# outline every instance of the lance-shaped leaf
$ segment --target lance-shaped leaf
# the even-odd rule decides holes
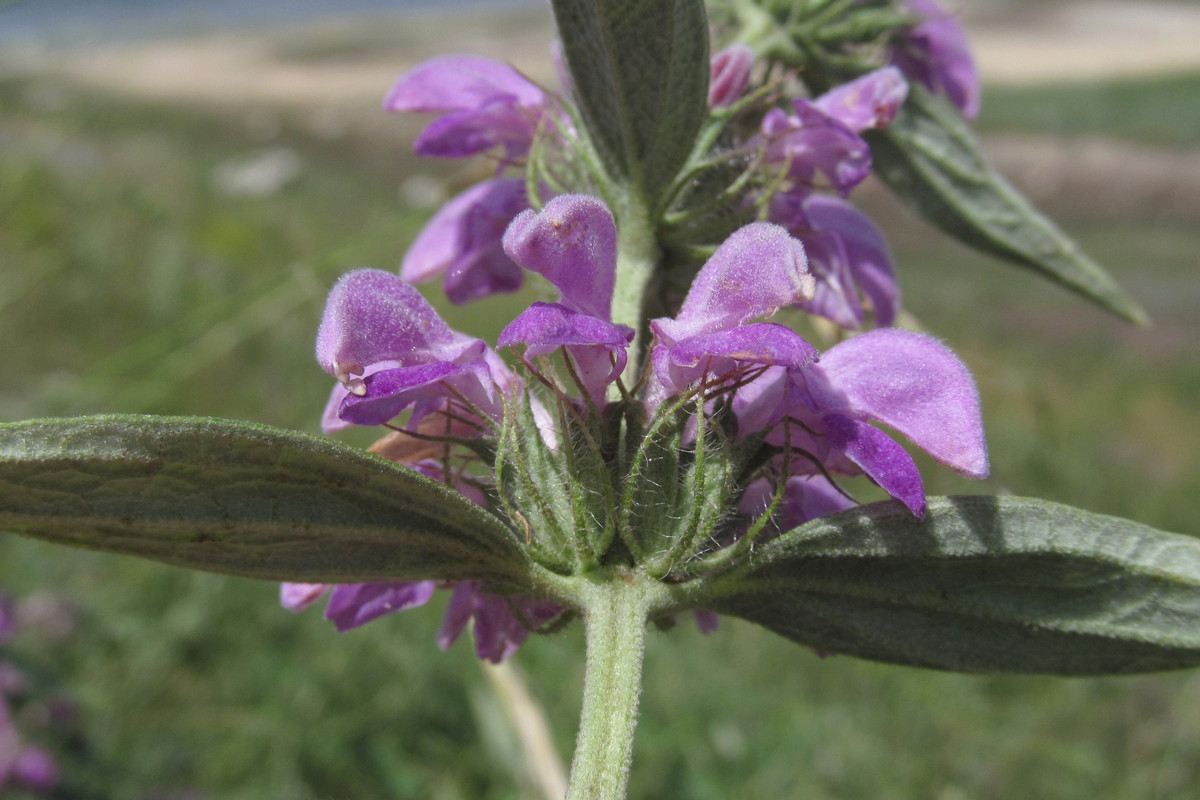
[[[71,546],[137,556],[195,569],[264,579],[319,583],[478,578],[519,583],[527,570],[514,533],[495,517],[443,485],[384,459],[318,437],[246,423],[214,419],[135,416],[98,417],[31,421],[0,425],[0,530]]]
[[[970,246],[1035,270],[1133,322],[1145,323],[1148,318],[1137,302],[1117,285],[1107,272],[992,168],[970,128],[949,102],[913,82],[906,101],[889,127],[863,133],[870,145],[875,171],[895,192],[931,222]]]
[[[924,522],[918,521],[900,504],[890,500],[813,520],[758,549],[748,567],[713,582],[713,599],[699,599],[705,607],[745,618],[819,651],[854,655],[873,660],[954,671],[1070,675],[1124,674],[1200,666],[1200,539],[1161,532],[1136,523],[1040,500],[1006,497],[931,498]]]
[[[551,0],[578,103],[590,134],[616,177],[631,181],[653,195],[673,178],[688,157],[707,111],[709,64],[707,20],[703,0]]]

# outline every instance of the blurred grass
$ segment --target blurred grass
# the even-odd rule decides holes
[[[1200,140],[1200,74],[1187,72],[1173,75],[1104,80],[1091,83],[1071,83],[1033,87],[989,86],[979,120],[982,127],[998,130],[1035,130],[1046,133],[1065,135],[1096,133],[1141,143],[1182,148],[1195,146]]]
[[[446,177],[446,167],[413,161],[401,136],[389,143],[317,138],[284,112],[266,136],[250,111],[140,103],[35,77],[0,82],[0,418],[109,411],[208,414],[314,430],[330,381],[312,362],[311,345],[325,290],[341,271],[358,266],[391,267],[428,213],[398,200],[396,186],[415,173]],[[432,643],[441,615],[434,608],[398,615],[340,636],[313,611],[295,618],[278,609],[274,587],[0,537],[0,586],[19,595],[47,587],[68,597],[80,612],[79,631],[65,644],[23,639],[22,656],[56,673],[79,701],[83,738],[59,746],[69,776],[63,798],[531,798],[468,643],[441,655]],[[706,638],[683,620],[676,631],[652,638],[632,789],[637,798],[973,799],[1029,796],[1069,800],[1188,799],[1200,784],[1200,674],[1067,681],[932,674],[816,655],[734,621]],[[964,357],[979,377],[997,485],[1195,534],[1200,511],[1199,373],[1195,228],[1103,223],[1076,214],[1070,229],[1150,307],[1156,327],[1132,330],[1043,282],[965,251],[877,197],[872,203],[894,244],[909,309]],[[560,752],[569,755],[579,701],[582,641],[575,629],[525,646],[518,660],[551,720]],[[1164,99],[1190,85],[1171,77],[1139,91],[1111,94],[1114,118],[1138,117],[1125,128],[1096,113],[1070,128],[1175,144],[1175,118],[1145,112],[1145,93]],[[294,180],[267,197],[225,196],[215,187],[218,168],[268,147],[287,147],[304,165]],[[1059,131],[1030,109],[1062,107],[1092,90],[1076,88],[989,94],[988,127]],[[518,296],[446,312],[453,326],[488,337],[528,299]],[[924,462],[932,493],[980,489]]]

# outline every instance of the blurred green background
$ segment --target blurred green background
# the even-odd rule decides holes
[[[408,147],[420,121],[385,117],[354,93],[263,99],[252,88],[278,75],[234,70],[247,91],[179,94],[139,89],[153,74],[130,73],[128,86],[97,79],[78,51],[9,59],[0,80],[0,419],[118,411],[236,417],[313,432],[331,382],[310,355],[324,294],[341,271],[360,266],[393,267],[437,202],[443,183],[459,187],[487,173],[487,167],[417,161]],[[36,679],[69,695],[77,707],[67,735],[42,737],[64,764],[62,797],[197,800],[201,798],[535,798],[519,750],[467,642],[441,654],[433,643],[440,607],[409,611],[341,636],[314,610],[295,617],[278,608],[276,586],[52,547],[0,536],[0,589],[21,597],[50,592],[74,609],[74,631],[64,638],[31,627],[9,651]],[[948,242],[872,186],[855,196],[885,227],[894,248],[907,308],[970,364],[980,383],[994,471],[990,486],[972,485],[922,461],[931,493],[1002,490],[1040,496],[1190,534],[1200,531],[1200,327],[1197,255],[1200,250],[1200,72],[988,88],[980,128],[1000,164],[1149,308],[1154,327],[1133,329],[1042,281]],[[816,655],[741,622],[724,621],[718,633],[702,637],[689,622],[650,640],[632,798],[1045,798],[1185,800],[1200,792],[1200,673],[1117,679],[1067,680],[941,675]],[[394,71],[438,49],[443,34],[501,49],[548,31],[541,11],[501,14],[254,33],[273,65],[339,75],[396,56]],[[583,642],[577,627],[527,644],[515,660],[551,722],[559,753],[569,759],[579,702]],[[522,295],[444,311],[453,326],[487,338],[530,299]]]

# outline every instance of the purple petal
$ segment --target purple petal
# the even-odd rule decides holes
[[[411,582],[349,584],[334,587],[325,614],[326,618],[333,621],[338,632],[345,632],[390,613],[423,605],[429,601],[436,587],[432,580]]]
[[[518,157],[528,152],[536,131],[537,119],[531,112],[516,105],[510,97],[502,97],[482,104],[477,108],[454,111],[443,116],[428,125],[415,141],[414,149],[417,154],[429,157],[460,158],[486,151],[502,144],[509,159]]]
[[[60,780],[59,769],[53,757],[43,749],[35,747],[23,747],[17,756],[11,767],[11,776],[14,782],[36,793],[48,792],[54,789]]]
[[[869,174],[872,163],[868,144],[850,128],[839,120],[827,114],[808,100],[798,99],[793,102],[798,116],[789,117],[776,108],[764,117],[762,130],[768,141],[767,158],[773,163],[789,163],[788,174],[793,180],[810,185],[814,183],[817,172],[825,174],[834,189],[844,196]]]
[[[500,335],[498,345],[502,347],[523,343],[527,345],[526,355],[532,357],[549,353],[560,347],[566,347],[574,361],[583,386],[596,404],[602,401],[605,388],[621,374],[627,361],[627,349],[635,334],[631,328],[574,311],[562,305],[538,302],[532,305],[504,329]]]
[[[828,414],[823,421],[823,429],[832,447],[845,455],[891,496],[899,500],[916,516],[923,517],[926,510],[923,483],[915,462],[901,446],[881,431],[865,423],[837,414]]]
[[[393,273],[370,269],[362,269],[344,275],[330,292],[317,335],[316,356],[322,368],[344,384],[351,375],[360,375],[370,365],[387,360],[395,360],[405,364],[421,363],[432,360],[453,360],[476,341],[453,332],[417,290]]]
[[[544,276],[561,291],[563,304],[569,308],[609,321],[616,269],[616,230],[612,215],[600,200],[586,195],[562,195],[551,200],[539,214],[529,210],[515,218],[504,235],[504,249],[513,260],[524,267]]]
[[[827,195],[811,195],[804,204],[813,228],[836,234],[845,252],[850,272],[859,289],[869,298],[875,314],[875,323],[882,327],[890,326],[894,321],[900,306],[899,289],[896,283],[889,248],[881,232],[869,218],[845,200]]]
[[[817,98],[813,104],[825,113],[843,123],[855,133],[860,133],[866,129],[886,127],[891,122],[907,95],[908,86],[900,70],[895,67],[883,67],[839,86]]]
[[[654,353],[654,364],[657,377],[673,391],[677,392],[706,375],[719,377],[744,371],[746,365],[780,366],[797,369],[813,361],[817,356],[816,349],[788,327],[772,323],[758,323],[690,337],[670,347],[656,347]]]
[[[391,112],[424,112],[447,111],[475,108],[499,96],[509,97],[517,104],[528,107],[540,106],[546,99],[541,90],[509,65],[480,57],[447,55],[423,62],[401,76],[385,98],[384,109]]]
[[[722,108],[733,104],[744,92],[749,80],[754,63],[754,54],[751,48],[743,44],[735,44],[716,53],[711,59],[708,104],[710,108]]]
[[[447,650],[454,643],[470,621],[474,613],[477,588],[475,581],[461,581],[455,585],[444,615],[443,622],[436,639],[438,647],[443,651]]]
[[[493,179],[476,184],[449,201],[432,217],[410,247],[401,265],[400,278],[413,283],[423,282],[445,273],[443,288],[451,302],[459,304],[501,292],[515,291],[522,285],[523,271],[503,252],[502,239],[504,231],[515,216],[527,208],[524,181],[513,179]]]
[[[358,425],[380,425],[392,419],[411,405],[429,397],[444,397],[446,392],[441,382],[464,372],[465,368],[446,361],[379,371],[362,380],[364,394],[347,393],[338,414],[342,420]]]
[[[330,589],[330,584],[291,583],[285,582],[280,585],[280,602],[283,608],[292,612],[297,613],[309,607],[326,594]]]
[[[757,318],[769,315],[782,307],[811,297],[814,289],[813,279],[807,270],[807,261],[802,245],[780,226],[764,223],[752,223],[732,233],[698,273],[675,319],[661,318],[653,321],[652,326],[661,344],[672,344],[690,336],[733,328]]]
[[[780,421],[786,410],[784,401],[787,396],[789,384],[787,372],[783,367],[770,367],[764,374],[738,389],[733,396],[732,407],[737,419],[737,436],[741,438],[758,433],[772,427]]]
[[[902,46],[893,49],[892,59],[906,75],[927,87],[930,91],[944,93],[966,119],[973,119],[978,115],[980,107],[980,85],[965,33],[953,15],[941,8],[932,0],[905,0],[906,4],[925,19],[909,29],[906,41]]]
[[[878,420],[898,430],[939,461],[970,477],[981,478],[988,474],[988,462],[977,389],[967,369],[951,351],[932,338],[902,330],[886,329],[863,334],[842,342],[823,354],[819,363],[804,369],[809,393],[821,410],[861,419]]]

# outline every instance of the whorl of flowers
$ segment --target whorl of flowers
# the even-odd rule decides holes
[[[931,18],[890,65],[813,97],[778,100],[777,80],[758,68],[749,49],[735,46],[714,55],[707,102],[722,132],[710,163],[719,171],[740,163],[741,172],[730,177],[724,230],[679,187],[667,198],[662,237],[693,257],[687,291],[662,289],[659,317],[614,316],[622,219],[586,186],[549,188],[520,175],[537,149],[566,152],[575,133],[569,99],[542,89],[507,65],[458,55],[428,61],[401,77],[385,101],[386,109],[437,114],[415,145],[422,155],[457,158],[494,152],[497,174],[450,200],[418,235],[398,274],[368,268],[348,273],[332,288],[317,338],[317,362],[337,381],[324,416],[326,432],[361,424],[389,429],[371,450],[452,487],[525,533],[533,559],[559,573],[584,571],[612,558],[628,559],[663,581],[682,582],[747,558],[755,545],[808,520],[856,505],[844,481],[862,475],[922,517],[926,501],[920,470],[895,434],[967,477],[984,477],[988,468],[978,397],[969,371],[943,344],[928,336],[894,328],[900,300],[888,248],[876,226],[845,198],[871,171],[871,153],[861,132],[888,125],[905,99],[916,53],[945,50],[944,22]],[[282,605],[297,611],[328,595],[326,615],[342,631],[429,601],[438,587],[452,592],[438,644],[447,648],[472,621],[478,656],[500,662],[531,633],[566,620],[569,612],[535,597],[499,593],[476,581],[345,585],[283,584]],[[452,330],[412,284],[441,275],[446,296],[455,304],[520,288],[532,272],[557,292],[554,301],[534,302],[503,328],[496,344]],[[824,349],[770,318],[783,308],[823,317],[848,330],[875,327]],[[551,495],[577,491],[595,536],[581,542]],[[565,487],[545,485],[526,465],[558,462]],[[961,82],[936,72],[941,89],[962,95]]]

